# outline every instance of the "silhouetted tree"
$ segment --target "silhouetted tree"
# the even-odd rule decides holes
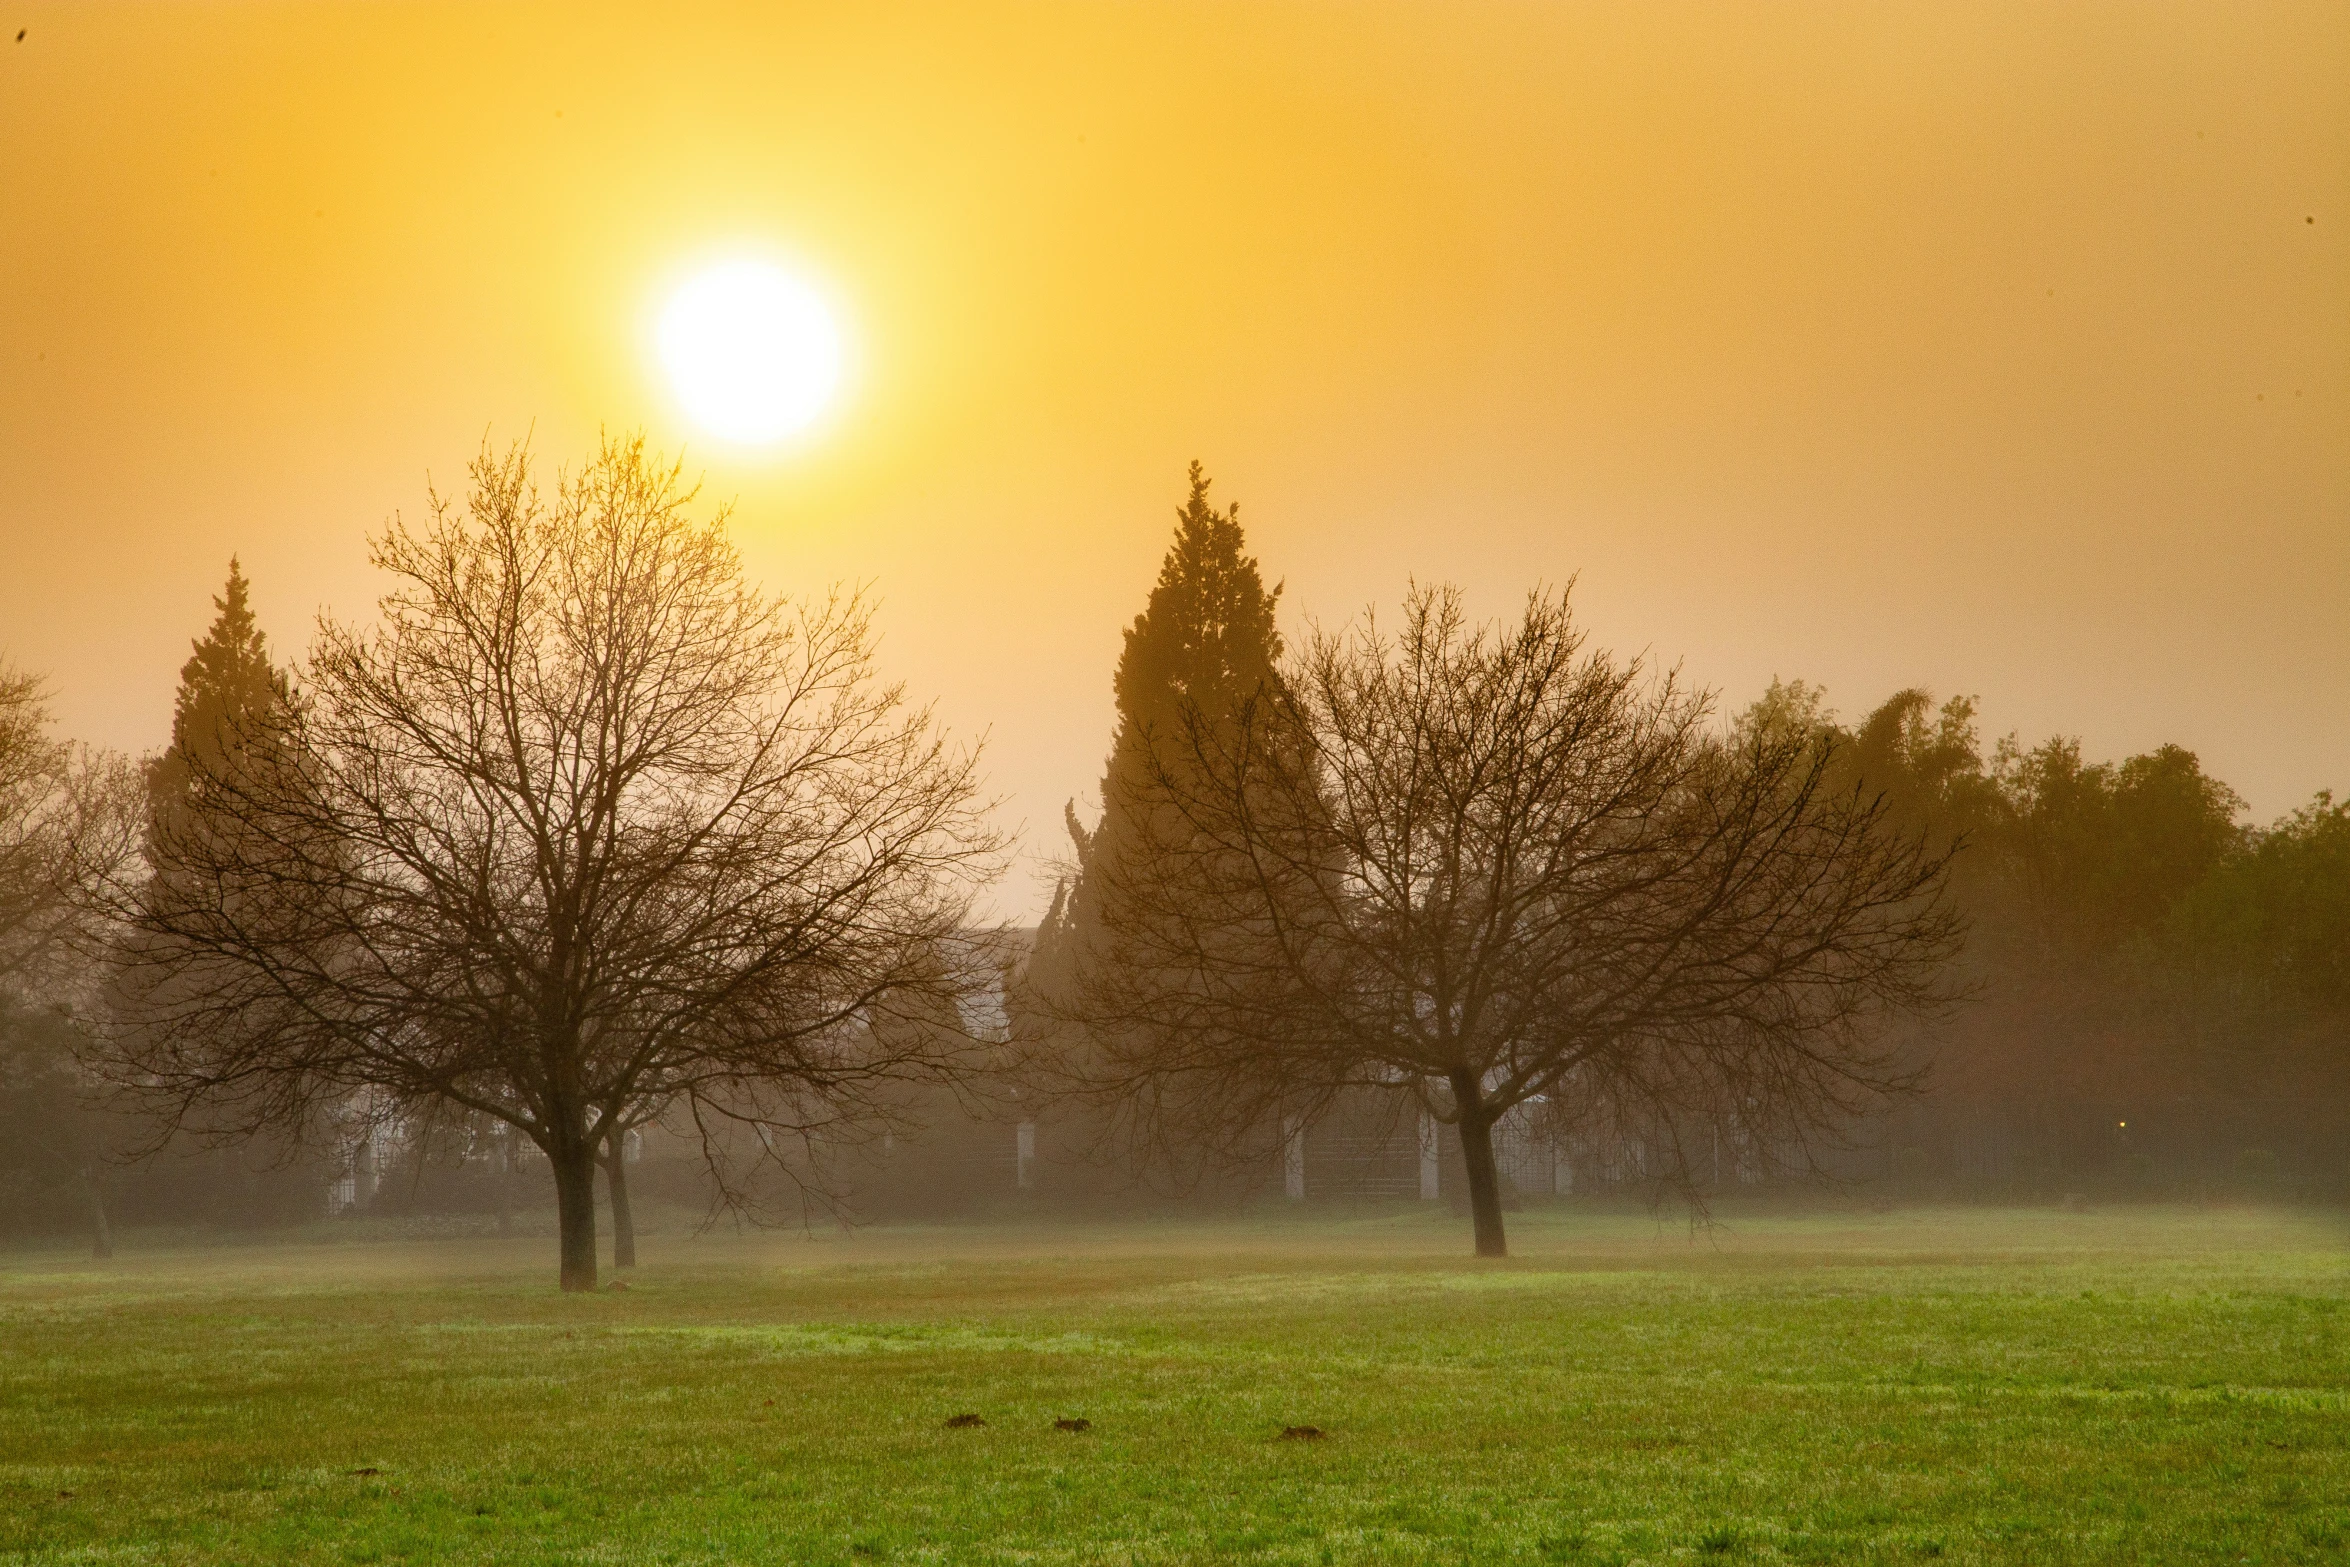
[[[2028,748],[2006,737],[1984,754],[1970,697],[1942,702],[1914,689],[1897,692],[1847,733],[1822,714],[1815,721],[1838,739],[1843,775],[1884,796],[1895,819],[1942,845],[1958,846],[1950,888],[1970,932],[1960,971],[1969,1002],[1924,1041],[1938,1088],[1964,1099],[2035,1107],[2068,1100],[2166,1097],[2224,1085],[2209,1069],[2225,1052],[2181,1048],[2183,1033],[2246,1032],[2252,1012],[2220,1004],[2220,972],[2244,976],[2235,959],[2212,958],[2212,984],[2191,981],[2195,951],[2225,920],[2201,890],[2247,859],[2241,800],[2184,748],[2170,744],[2116,763],[2090,762],[2076,739],[2059,736]],[[1774,688],[1757,710],[1785,708],[1789,698]],[[1817,690],[1790,686],[1821,714]],[[2187,913],[2200,900],[2208,902],[2209,919]]]
[[[894,1084],[953,1077],[971,1063],[972,1043],[952,1028],[955,998],[976,979],[969,901],[998,854],[975,792],[976,753],[955,749],[872,673],[868,608],[852,595],[793,609],[748,587],[720,516],[694,522],[675,467],[648,463],[640,443],[611,444],[543,498],[523,450],[477,458],[462,508],[436,496],[421,528],[395,519],[373,542],[374,562],[396,579],[372,630],[323,623],[294,701],[233,721],[235,766],[188,747],[187,810],[169,813],[154,842],[155,874],[123,892],[125,1029],[110,1065],[117,1080],[179,1116],[203,1107],[216,1127],[304,1126],[359,1096],[489,1115],[531,1138],[549,1157],[557,1188],[564,1288],[596,1282],[593,1186],[598,1152],[636,1106],[674,1103],[702,1127],[715,1170],[745,1141],[778,1163],[784,1140],[884,1112]]]
[[[280,742],[292,696],[288,676],[274,665],[250,605],[250,583],[233,557],[222,593],[214,598],[215,618],[182,667],[176,691],[168,746],[147,763],[148,820],[146,837],[150,861],[170,865],[163,848],[194,830],[189,814],[202,809],[198,780],[236,776],[246,771],[246,749]]]
[[[48,717],[37,677],[0,668],[0,986],[21,988],[50,951],[67,879],[63,782],[69,750],[47,736]]]
[[[1928,692],[1914,687],[1894,694],[1870,713],[1849,735],[1828,726],[1838,752],[1838,783],[1864,785],[1870,792],[1883,794],[1889,814],[1902,825],[1925,833],[1939,847],[1970,843],[1997,831],[2002,821],[2002,796],[1982,757],[1974,698],[1954,695],[1937,706]],[[1953,869],[1961,881],[1976,861],[1962,856]]]
[[[2237,821],[2244,804],[2225,784],[2205,773],[2193,752],[2172,744],[2116,764],[2084,764],[2077,741],[2058,738],[2028,752],[2011,752],[2003,758],[2002,781],[2011,817],[2001,845],[2008,867],[2042,928],[2039,935],[2086,952],[2107,953],[2157,930],[2177,902],[2221,864],[2243,839]]]
[[[2325,792],[2264,830],[2244,834],[2240,844],[2169,909],[2155,948],[2168,982],[2164,991],[2204,1072],[2215,1080],[2340,1099],[2350,1084],[2350,911],[2350,807]]]
[[[1121,655],[1114,674],[1115,730],[1100,789],[1102,814],[1090,830],[1080,821],[1073,802],[1064,813],[1072,847],[1071,873],[1061,878],[1011,997],[1017,1029],[1056,1056],[1046,1075],[1077,1065],[1090,1031],[1068,1027],[1081,962],[1107,959],[1102,906],[1122,859],[1154,834],[1144,819],[1166,806],[1153,795],[1152,779],[1162,767],[1179,766],[1188,714],[1205,714],[1219,723],[1275,680],[1283,646],[1276,622],[1280,587],[1266,589],[1257,561],[1247,553],[1236,502],[1219,511],[1209,499],[1210,480],[1196,460],[1189,468],[1189,491],[1145,608],[1124,631]]]
[[[48,715],[37,677],[0,667],[0,994],[54,1002],[87,988],[86,974],[73,958],[78,938],[89,934],[96,906],[92,892],[136,852],[135,775],[129,763],[113,753],[50,739]]]
[[[30,1003],[0,992],[0,1190],[14,1223],[55,1222],[77,1208],[87,1219],[95,1258],[112,1256],[113,1242],[104,1189],[110,1127],[105,1118],[89,1101],[77,1062],[84,1043],[79,1021],[65,1006]]]
[[[1882,797],[1831,787],[1836,748],[1807,727],[1764,725],[1733,741],[1709,729],[1705,699],[1586,647],[1563,595],[1535,595],[1515,625],[1471,626],[1453,590],[1415,590],[1394,634],[1370,620],[1342,634],[1317,634],[1287,669],[1222,717],[1187,703],[1133,791],[1133,846],[1088,868],[1103,876],[1100,946],[1086,954],[1076,994],[1102,1052],[1098,1088],[1208,1140],[1316,1112],[1349,1086],[1401,1088],[1460,1131],[1479,1255],[1506,1252],[1492,1129],[1515,1106],[1553,1098],[1663,1125],[1689,1114],[1730,1121],[1759,1145],[1816,1135],[1869,1097],[1905,1085],[1875,1030],[1886,1018],[1931,1005],[1956,932],[1942,893],[1946,858],[1890,824]]]
[[[91,1219],[94,1255],[109,1256],[112,1246],[103,1193],[104,1126],[84,1100],[79,1017],[97,989],[85,953],[97,926],[95,889],[136,854],[138,812],[136,771],[118,755],[51,739],[38,679],[0,668],[0,1182],[16,1210],[69,1186],[78,1187]]]
[[[627,1171],[627,1142],[630,1135],[645,1126],[656,1123],[669,1108],[668,1101],[640,1099],[604,1123],[604,1135],[600,1160],[605,1172],[608,1202],[613,1222],[614,1268],[634,1268],[637,1262],[634,1217]]]

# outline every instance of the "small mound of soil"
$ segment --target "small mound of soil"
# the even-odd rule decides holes
[[[1291,1441],[1303,1440],[1307,1441],[1322,1440],[1326,1434],[1321,1428],[1310,1425],[1285,1426],[1281,1434],[1280,1440]]]
[[[1057,1419],[1054,1424],[1054,1430],[1063,1432],[1080,1433],[1090,1431],[1093,1425],[1089,1419],[1081,1417]]]
[[[983,1427],[987,1422],[978,1414],[966,1412],[951,1416],[944,1423],[945,1427],[952,1429]]]

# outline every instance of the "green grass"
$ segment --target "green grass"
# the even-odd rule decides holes
[[[2350,1552],[2350,1316],[2341,1224],[2328,1215],[2189,1210],[1740,1217],[1709,1237],[1635,1216],[1562,1210],[1517,1216],[1511,1262],[1472,1263],[1463,1226],[1445,1214],[653,1240],[628,1293],[560,1297],[545,1241],[250,1247],[141,1252],[100,1267],[38,1252],[0,1255],[0,1561],[1135,1562],[2340,1561]],[[1280,1440],[1298,1424],[1323,1427],[1323,1441]]]

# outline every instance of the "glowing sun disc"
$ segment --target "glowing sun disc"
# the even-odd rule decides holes
[[[656,333],[659,355],[685,413],[700,427],[724,440],[761,445],[808,426],[834,398],[842,375],[843,347],[840,331],[824,301],[809,287],[778,269],[758,262],[740,260],[707,269],[681,286],[660,313]]]

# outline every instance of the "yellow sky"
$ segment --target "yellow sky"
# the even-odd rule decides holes
[[[1822,681],[1849,714],[1905,683],[1980,693],[1991,729],[2079,733],[2098,755],[2180,740],[2271,815],[2350,770],[2350,7],[2238,5],[1149,5],[1052,6],[22,5],[0,18],[0,655],[48,673],[66,732],[133,748],[160,740],[176,670],[235,551],[281,650],[301,646],[314,610],[368,608],[364,531],[458,471],[485,431],[574,456],[606,425],[689,447],[764,581],[790,591],[871,578],[884,595],[888,661],[962,729],[989,728],[994,782],[1040,842],[1099,772],[1119,628],[1145,594],[1192,456],[1208,463],[1293,612],[1338,618],[1418,577],[1456,580],[1496,611],[1532,582],[1579,573],[1582,612],[1605,641],[1655,651],[1742,702],[1776,673]],[[699,260],[746,253],[783,260],[839,300],[855,346],[851,396],[815,439],[748,457],[689,431],[653,370],[648,331],[663,290]]]

